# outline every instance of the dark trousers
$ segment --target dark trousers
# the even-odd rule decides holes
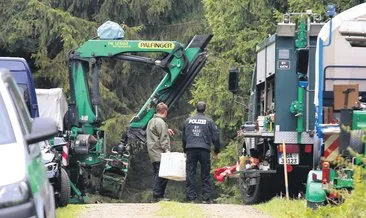
[[[153,198],[164,198],[165,190],[167,185],[168,179],[162,178],[158,176],[159,172],[160,164],[160,162],[154,162],[152,163],[153,169],[153,184],[152,188],[153,194]]]
[[[186,198],[189,200],[194,200],[197,198],[196,183],[195,178],[196,180],[196,171],[197,163],[200,162],[201,168],[202,195],[202,200],[209,200],[211,196],[211,190],[210,167],[210,151],[203,149],[187,149],[186,170]]]

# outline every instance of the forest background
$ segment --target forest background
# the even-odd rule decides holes
[[[213,168],[231,165],[236,162],[236,145],[235,140],[236,132],[245,119],[246,104],[248,97],[248,90],[255,59],[255,49],[257,44],[275,32],[276,23],[280,21],[285,12],[303,12],[309,9],[325,17],[325,6],[331,3],[337,5],[337,11],[340,12],[365,1],[358,0],[196,0],[28,0],[0,0],[0,56],[23,57],[28,61],[33,72],[37,88],[47,88],[62,87],[67,94],[69,89],[66,53],[96,35],[96,29],[107,20],[112,20],[122,25],[126,32],[125,39],[175,40],[186,44],[196,34],[213,33],[214,37],[208,47],[208,61],[190,89],[170,110],[168,123],[176,132],[172,142],[175,151],[181,151],[180,135],[183,122],[194,109],[193,105],[199,100],[205,100],[208,105],[207,114],[212,117],[221,130],[222,141],[225,146],[219,161],[213,162]],[[101,113],[105,121],[103,127],[108,133],[108,145],[117,144],[130,119],[144,103],[164,75],[159,71],[139,64],[104,61],[100,82],[102,101]],[[124,201],[133,202],[146,202],[150,200],[151,168],[146,153],[142,152],[136,156],[132,162]],[[217,184],[215,196],[224,201],[234,202],[238,200],[239,192],[236,186],[230,183],[225,185]],[[228,70],[232,66],[241,67],[240,88],[236,98],[227,89]],[[184,183],[171,182],[167,191],[169,197],[178,200],[184,199]]]

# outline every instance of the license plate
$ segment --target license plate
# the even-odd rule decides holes
[[[299,153],[288,153],[286,154],[287,164],[296,165],[300,164],[299,163]],[[283,153],[279,153],[279,157],[278,160],[279,164],[284,164]]]

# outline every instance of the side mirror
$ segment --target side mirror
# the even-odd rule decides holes
[[[235,94],[238,90],[239,76],[239,69],[236,67],[234,67],[229,69],[229,76],[228,87],[229,91],[230,91]]]
[[[57,123],[53,120],[48,118],[34,118],[32,121],[30,134],[26,136],[26,140],[28,144],[31,144],[45,140],[57,135],[58,131],[56,124]]]

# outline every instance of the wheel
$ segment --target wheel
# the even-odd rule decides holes
[[[123,185],[120,190],[118,192],[116,197],[118,200],[122,200],[123,196],[123,190],[124,192]]]
[[[247,176],[249,175],[243,173],[239,178],[239,185],[243,202],[243,203],[247,205],[259,203],[261,201],[260,192],[260,175],[255,176]]]
[[[363,131],[361,130],[351,130],[350,144],[349,146],[356,152],[360,154],[362,154],[364,151],[364,145],[362,140],[363,136]]]
[[[125,178],[122,185],[121,186],[118,192],[118,194],[117,198],[120,200],[122,200],[123,196],[124,189],[126,181],[126,178]]]
[[[60,188],[60,191],[58,199],[58,204],[60,207],[64,207],[67,206],[70,195],[70,183],[68,175],[64,168],[61,168]]]

